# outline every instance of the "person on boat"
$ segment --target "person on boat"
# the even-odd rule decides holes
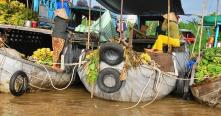
[[[153,49],[146,49],[146,50],[151,52],[155,51],[159,52],[163,52],[163,45],[169,45],[173,47],[180,47],[180,37],[178,23],[178,19],[174,12],[170,12],[168,17],[168,15],[168,14],[163,15],[164,19],[163,23],[162,24],[162,28],[161,26],[162,31],[168,31],[168,19],[169,17],[169,28],[170,32],[169,33],[169,37],[166,35],[158,35],[158,37],[155,43],[152,48]]]
[[[67,32],[66,32],[68,24],[68,17],[66,13],[65,9],[61,8],[63,9],[59,9],[55,10],[54,26],[52,34],[52,40],[53,56],[53,64],[52,68],[58,71],[63,71],[60,68],[59,61],[61,52],[62,52],[65,42],[65,40],[67,36]]]
[[[166,35],[166,31],[163,31],[161,27],[162,27],[163,21],[162,19],[160,22],[159,20],[159,24],[156,28],[156,32],[155,30],[156,33],[155,34],[156,36],[161,35]]]

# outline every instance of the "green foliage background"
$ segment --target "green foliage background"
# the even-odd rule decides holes
[[[197,31],[200,26],[201,25],[198,25],[196,21],[193,20],[192,22],[180,22],[179,25],[180,29],[185,29],[192,30],[192,31],[195,35],[196,37],[197,35]],[[202,44],[201,48],[201,49],[205,49],[206,48],[206,44],[208,36],[207,31],[205,27],[203,27],[203,29],[202,41],[201,46]],[[200,35],[200,31],[199,34],[197,38],[196,39],[196,46],[194,50],[196,52],[198,52],[199,48],[199,43]],[[193,44],[190,44],[189,47],[189,48],[191,52],[193,48]]]

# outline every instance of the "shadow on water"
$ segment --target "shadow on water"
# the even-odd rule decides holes
[[[84,88],[82,84],[77,86],[73,87],[64,91],[60,91],[40,92],[24,94],[23,96],[19,97],[15,97],[8,94],[0,94],[0,115],[4,116],[13,115],[17,115],[16,116],[20,115],[24,116],[37,115],[58,116],[63,115],[67,116],[80,115],[92,116],[90,115],[99,116],[97,115],[106,116],[145,116],[150,115],[157,116],[161,115],[166,116],[188,116],[211,115],[209,116],[220,114],[221,110],[219,109],[215,109],[207,107],[208,106],[201,105],[193,101],[186,101],[176,98],[170,96],[159,101],[157,101],[150,105],[144,108],[137,107],[132,109],[126,110],[119,110],[123,108],[130,107],[136,103],[130,103],[114,102],[100,99],[96,98],[91,99],[89,94]],[[145,103],[141,103],[141,105]]]

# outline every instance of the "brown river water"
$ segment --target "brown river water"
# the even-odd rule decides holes
[[[89,116],[162,116],[201,116],[205,115],[214,116],[221,116],[221,109],[215,109],[199,104],[194,101],[187,101],[177,98],[170,96],[158,101],[156,101],[150,105],[143,108],[139,107],[145,103],[142,103],[137,107],[127,110],[121,110],[124,108],[130,107],[136,103],[114,102],[100,99],[95,97],[92,100],[89,93],[85,90],[83,86],[79,86],[77,87],[73,87],[63,91],[38,92],[32,93],[27,93],[20,97],[15,97],[9,94],[0,94],[0,116],[31,116],[35,115],[44,116],[74,116],[78,115]]]

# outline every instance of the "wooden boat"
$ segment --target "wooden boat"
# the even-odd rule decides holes
[[[75,79],[70,77],[72,77],[72,74],[70,73],[61,72],[57,72],[51,69],[50,67],[37,64],[27,60],[25,60],[21,58],[17,55],[16,54],[15,56],[16,52],[14,52],[11,54],[8,53],[8,52],[1,50],[0,51],[0,64],[1,62],[0,69],[0,92],[6,93],[10,92],[9,89],[9,85],[12,75],[19,71],[23,71],[28,77],[30,88],[31,90],[35,90],[40,88],[44,90],[49,90],[54,88],[55,87],[59,88],[67,86],[71,84],[74,80]],[[52,85],[53,83],[53,87]]]
[[[191,90],[193,95],[196,99],[198,101],[203,104],[207,104],[208,106],[221,108],[221,78],[218,79],[210,82],[209,82],[198,85],[192,85]]]
[[[10,53],[3,51],[8,48],[0,50],[0,60],[1,64],[0,75],[0,92],[9,93],[9,85],[11,77],[17,72],[21,70],[27,75],[29,80],[29,84],[31,88],[30,90],[35,90],[41,88],[41,90],[50,90],[54,88],[62,88],[77,82],[79,81],[73,77],[73,66],[65,66],[65,72],[61,73],[62,72],[57,72],[47,66],[34,63],[30,61],[22,59],[17,52],[18,51],[30,57],[36,49],[41,48],[51,48],[51,35],[52,31],[43,29],[31,28],[19,26],[7,25],[0,24],[0,31],[7,34],[4,35],[7,36],[7,45],[11,48],[16,49]],[[85,45],[84,44],[86,40],[87,35],[80,33],[76,33],[69,30],[68,36],[72,42],[69,42],[65,45],[63,53],[64,57],[64,63],[69,64],[74,62],[78,62],[78,57]],[[96,39],[93,35],[92,39],[92,43],[97,43]],[[52,83],[54,84],[52,87]]]
[[[204,82],[200,84],[194,84],[195,71],[196,70],[197,62],[193,67],[193,72],[192,70],[191,78],[192,82],[190,83],[191,87],[191,90],[194,97],[199,103],[205,104],[209,106],[214,107],[221,108],[221,78],[218,78],[214,80],[210,80],[206,82]],[[197,63],[199,61],[198,59]]]
[[[158,68],[150,65],[139,65],[141,66],[135,68],[131,68],[128,70],[126,80],[122,81],[121,80],[122,84],[118,90],[114,92],[103,91],[103,90],[99,85],[98,79],[97,79],[96,83],[91,85],[87,81],[87,76],[86,75],[87,69],[83,64],[82,66],[78,68],[78,73],[80,77],[81,80],[85,86],[88,91],[95,96],[103,99],[117,101],[132,102],[136,102],[140,101],[144,102],[163,98],[169,94],[174,90],[178,76],[178,72],[182,70],[186,66],[184,65],[178,66],[178,61],[183,61],[183,64],[188,61],[184,60],[189,56],[184,55],[186,53],[182,52],[184,53],[179,53],[175,54],[172,56],[168,54],[164,53],[160,54],[156,53],[149,53],[152,59],[156,59],[154,61],[162,67]],[[111,66],[102,61],[101,62],[99,66],[101,71],[108,68],[115,69],[119,71],[119,73],[122,69],[125,63],[125,61],[124,61],[117,65]],[[111,89],[111,85],[115,85],[116,81],[115,83],[112,78],[104,80],[105,85],[110,85]],[[183,55],[186,56],[187,57],[183,57]]]

